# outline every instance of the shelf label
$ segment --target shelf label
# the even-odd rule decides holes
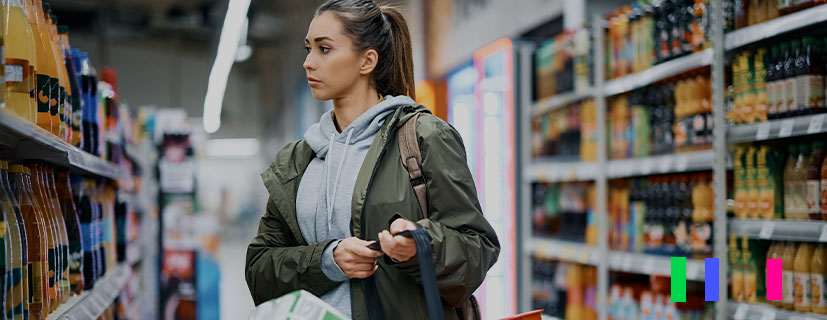
[[[689,156],[685,155],[680,155],[682,156],[678,156],[676,164],[676,170],[680,172],[684,172],[688,169],[689,163]]]
[[[770,221],[764,221],[761,227],[759,234],[759,238],[762,239],[770,239],[772,236],[774,229],[775,223]]]
[[[651,173],[654,166],[653,159],[649,158],[647,158],[643,160],[640,170],[642,175],[648,175]]]
[[[623,264],[622,268],[624,271],[628,271],[631,270],[633,263],[631,256],[625,255],[623,257]]]
[[[575,165],[569,165],[567,171],[567,179],[570,181],[575,180],[575,179],[577,175],[577,166]]]
[[[735,314],[733,318],[736,320],[745,320],[747,315],[748,310],[748,306],[745,304],[739,304],[736,310]]]
[[[823,223],[822,226],[820,236],[818,241],[821,242],[827,242],[827,223]]]
[[[563,260],[572,261],[574,256],[574,252],[573,248],[567,246],[563,248],[560,256]]]
[[[655,268],[655,261],[653,258],[649,258],[645,260],[643,267],[643,273],[646,274],[653,274],[653,272]]]
[[[687,279],[698,279],[700,278],[699,274],[700,270],[700,264],[696,262],[692,261],[687,263],[687,271],[686,269],[687,275]]]
[[[779,130],[778,137],[783,138],[791,136],[795,124],[795,120],[793,119],[787,119],[783,121]]]
[[[580,253],[578,260],[580,263],[585,264],[590,264],[590,259],[589,261],[590,255],[590,250],[581,250]]]
[[[771,128],[770,123],[766,122],[764,122],[759,125],[757,129],[755,139],[758,140],[765,140],[769,137]]]
[[[774,310],[768,308],[763,310],[762,315],[760,319],[763,320],[775,320],[776,314]]]
[[[809,125],[807,131],[808,134],[813,134],[821,132],[825,118],[826,114],[822,114],[814,116],[810,119]]]
[[[661,159],[661,160],[659,164],[659,168],[658,168],[660,173],[665,173],[669,171],[672,163],[674,160],[674,158],[670,156],[666,156]]]

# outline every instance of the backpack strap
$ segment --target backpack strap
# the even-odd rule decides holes
[[[416,113],[413,117],[409,118],[399,130],[397,134],[398,145],[403,165],[408,171],[411,184],[414,190],[422,212],[423,218],[428,218],[427,188],[425,179],[423,175],[421,166],[422,162],[422,158],[416,133],[416,123],[421,113]]]

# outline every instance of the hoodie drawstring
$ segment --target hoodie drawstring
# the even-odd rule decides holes
[[[345,144],[344,156],[340,162],[333,188],[333,196],[331,197],[328,192],[329,188],[325,186],[328,216],[328,233],[330,233],[332,224],[333,207],[335,203],[335,197],[337,190],[339,181],[345,161],[346,161],[352,136],[354,130],[352,128],[348,133]],[[330,158],[326,159],[327,172],[326,177],[327,183],[329,183],[330,177]],[[328,154],[329,156],[332,152],[333,143],[336,136],[335,134],[331,136],[330,144],[328,150]]]

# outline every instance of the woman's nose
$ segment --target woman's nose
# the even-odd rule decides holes
[[[315,65],[311,60],[311,55],[308,54],[305,59],[304,63],[303,64],[303,68],[306,70],[311,70],[315,69]]]

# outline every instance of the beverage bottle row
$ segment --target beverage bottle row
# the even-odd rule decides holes
[[[711,303],[705,303],[702,290],[697,284],[688,283],[686,302],[682,303],[672,302],[669,289],[670,278],[661,276],[652,276],[648,279],[635,275],[616,274],[609,292],[608,318],[614,320],[658,320],[681,319],[713,319],[714,313]]]
[[[101,155],[99,144],[101,118],[97,96],[97,75],[86,53],[72,48],[69,43],[69,28],[58,24],[57,16],[52,12],[50,5],[39,0],[4,0],[2,8],[1,34],[5,53],[4,66],[6,89],[0,94],[4,103],[0,104],[3,108],[8,109],[22,118],[67,142],[95,155]]]
[[[6,161],[0,161],[0,217],[5,227],[2,232],[3,264],[3,293],[2,297],[6,319],[44,319],[70,296],[91,289],[99,278],[116,263],[115,240],[116,231],[114,222],[116,195],[113,186],[78,177],[70,177],[66,171],[55,170],[47,166],[35,163],[17,163],[9,165]]]
[[[711,255],[712,235],[712,224],[714,220],[714,192],[710,173],[671,175],[613,181],[609,199],[609,241],[611,250],[639,252],[670,256],[705,257]]]
[[[568,183],[558,184],[536,183],[533,187],[533,195],[532,222],[534,234],[541,236],[548,236],[566,240],[582,242],[593,245],[597,245],[597,225],[592,213],[595,203],[595,188],[593,184],[581,183]]]
[[[737,53],[732,65],[732,86],[728,89],[732,106],[728,113],[728,120],[736,124],[760,122],[775,119],[827,112],[825,97],[826,89],[824,79],[827,60],[824,56],[827,52],[826,41],[814,37],[807,36],[753,51],[748,50]]]
[[[726,21],[726,27],[725,31],[731,31],[774,19],[778,17],[806,9],[815,6],[827,3],[825,0],[728,0],[724,1]]]
[[[827,277],[827,247],[822,243],[810,243],[806,242],[750,240],[743,236],[740,240],[732,233],[729,240],[729,260],[731,272],[731,278],[730,295],[735,302],[766,303],[781,309],[820,314],[827,314],[827,293],[825,293],[825,277]],[[782,300],[766,300],[766,290],[765,263],[766,259],[782,259]]]
[[[540,44],[535,55],[536,93],[538,99],[548,98],[557,94],[574,91],[584,91],[591,86],[591,42],[588,29],[568,30]]]
[[[824,141],[818,141],[793,144],[785,144],[787,148],[770,145],[740,146],[736,147],[733,162],[734,168],[734,216],[740,219],[749,219],[822,220],[827,221],[827,162],[825,158],[827,147]]]
[[[573,320],[597,320],[597,272],[596,267],[550,260],[537,257],[532,257],[532,309],[542,309],[544,314],[562,319]]]
[[[606,36],[606,79],[612,79],[643,71],[658,63],[710,48],[709,35],[710,27],[709,0],[664,0],[662,1],[637,1],[618,9],[606,15],[609,24]]]
[[[568,157],[577,158],[583,161],[594,161],[596,157],[596,122],[595,105],[593,99],[580,102],[539,115],[532,117],[532,157],[536,158],[547,157]]]

